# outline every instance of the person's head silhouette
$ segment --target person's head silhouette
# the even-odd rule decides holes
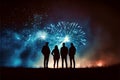
[[[63,46],[65,46],[65,43],[63,43]]]
[[[74,46],[72,42],[71,45],[72,46]]]
[[[55,45],[55,49],[58,49],[58,47],[59,46]]]
[[[46,42],[46,46],[48,46],[49,42]]]

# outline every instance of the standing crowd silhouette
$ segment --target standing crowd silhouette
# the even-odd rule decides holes
[[[62,64],[62,68],[64,68],[64,61],[66,65],[66,68],[68,68],[67,59],[67,55],[69,55],[70,63],[70,68],[72,68],[72,65],[74,69],[75,67],[75,59],[76,49],[73,43],[71,43],[71,45],[69,49],[65,46],[65,43],[61,44],[64,45],[59,49],[61,50],[59,50],[57,45],[56,44],[54,48],[51,52],[49,47],[48,44],[50,43],[46,42],[47,43],[43,46],[41,51],[44,57],[44,68],[48,68],[49,57],[50,53],[53,55],[54,65],[53,63],[54,69],[57,61],[57,67],[58,69],[59,60],[61,56]],[[73,61],[73,66],[72,64]]]

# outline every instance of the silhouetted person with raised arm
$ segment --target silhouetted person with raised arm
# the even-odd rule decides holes
[[[57,67],[58,69],[59,58],[60,58],[58,46],[56,45],[51,54],[53,55],[54,61],[54,67],[55,69],[56,60],[57,62]]]
[[[48,45],[49,43],[47,41],[46,43],[43,47],[42,49],[42,53],[44,56],[44,68],[48,68],[48,63],[49,59],[50,49]]]
[[[63,46],[60,51],[62,60],[62,69],[64,66],[64,62],[65,60],[66,67],[67,69],[67,59],[68,49],[65,45],[65,43],[63,43]]]
[[[74,67],[75,69],[75,58],[74,57],[76,53],[76,49],[74,45],[72,44],[74,43],[71,43],[71,47],[69,48],[69,52],[70,64],[70,68],[72,68],[72,62],[73,60]]]

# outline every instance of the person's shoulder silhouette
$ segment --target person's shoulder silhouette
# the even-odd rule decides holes
[[[56,44],[54,51],[55,49],[55,53],[58,54],[59,54],[58,46]]]
[[[69,50],[69,55],[72,55],[70,56],[75,55],[76,51],[76,49],[74,45],[73,44],[72,42],[71,45],[71,46]]]
[[[50,43],[46,42],[47,43],[43,46],[42,51],[43,54],[46,55],[50,53],[50,50],[48,44]]]
[[[57,45],[56,45],[52,52],[52,55],[55,57],[59,57],[59,50]]]
[[[52,55],[60,54],[59,53],[58,46],[56,45],[52,52]],[[55,54],[53,54],[53,53],[54,53]]]
[[[63,45],[61,49],[61,54],[62,56],[66,56],[68,52],[68,48],[64,45],[66,44],[64,42]]]

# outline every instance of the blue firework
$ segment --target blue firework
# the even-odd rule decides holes
[[[80,47],[85,46],[87,43],[85,30],[84,32],[82,28],[84,28],[77,23],[75,22],[71,22],[61,21],[55,24],[50,24],[43,28],[45,29],[42,29],[46,32],[48,32],[49,36],[50,37],[46,40],[50,41],[52,48],[54,47],[52,46],[56,44],[60,46],[58,47],[61,47],[61,45],[64,41],[67,45],[68,47],[69,45],[69,43],[72,42],[75,44],[76,48],[79,48],[80,50]]]

